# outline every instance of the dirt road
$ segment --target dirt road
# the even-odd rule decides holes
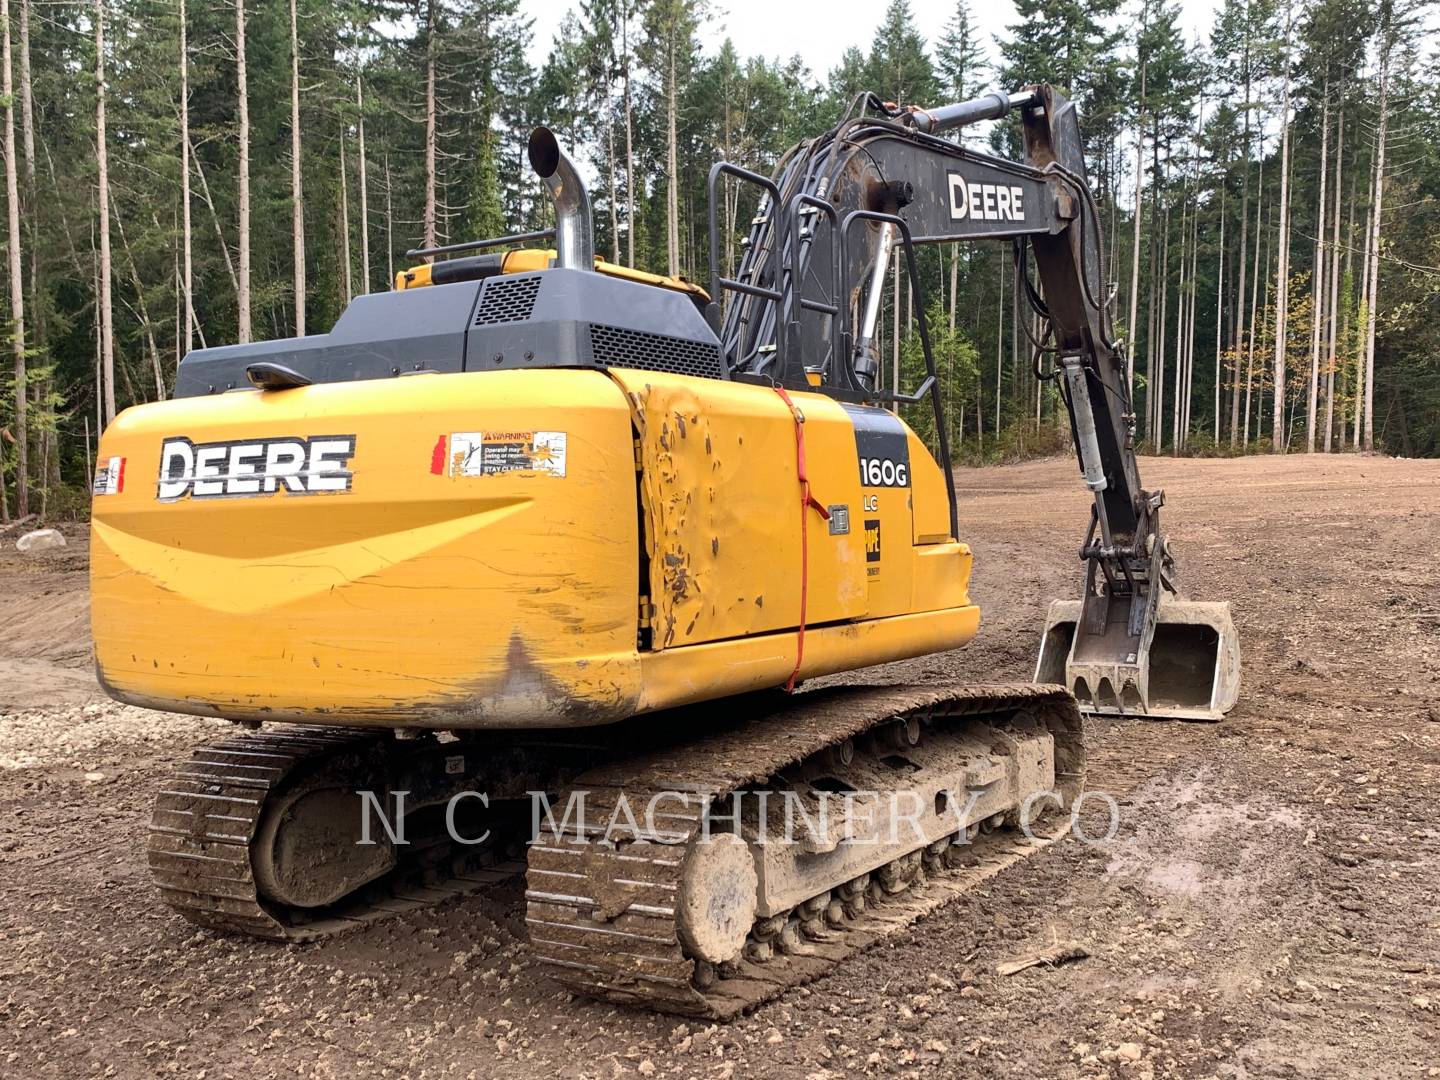
[[[926,1073],[980,1077],[1440,1077],[1440,462],[1297,458],[1142,463],[1148,483],[1165,486],[1184,587],[1197,598],[1232,600],[1247,665],[1240,705],[1224,724],[1093,723],[1090,787],[1115,794],[1122,814],[1119,836],[1101,848],[1069,840],[1039,852],[887,944],[729,1026],[710,1027],[568,999],[526,962],[518,886],[321,944],[290,948],[201,934],[157,903],[143,860],[149,803],[170,762],[226,725],[123,708],[101,698],[88,681],[83,532],[64,553],[31,559],[0,550],[0,1076],[288,1076],[888,1076]],[[988,614],[974,647],[877,671],[877,677],[944,675],[986,680],[1026,678],[1046,598],[1076,593],[1086,499],[1069,461],[961,472],[962,529],[977,554],[976,596]],[[995,964],[1055,942],[1082,945],[1089,959],[1001,978]]]

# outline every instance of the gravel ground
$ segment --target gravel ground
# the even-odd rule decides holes
[[[836,1077],[941,1074],[971,1077],[1440,1077],[1440,543],[1440,462],[1297,458],[1142,463],[1148,481],[1165,486],[1183,584],[1195,598],[1232,600],[1245,652],[1241,704],[1223,724],[1091,723],[1091,785],[1120,801],[1121,831],[1104,847],[1068,841],[1047,848],[826,977],[726,1026],[707,1026],[570,999],[526,960],[519,884],[312,946],[285,947],[201,933],[157,903],[142,852],[150,802],[172,762],[229,725],[120,707],[98,695],[88,673],[83,530],[69,529],[70,547],[33,558],[15,554],[12,535],[0,542],[0,992],[0,1075],[17,1077],[564,1076]],[[864,673],[867,677],[1025,679],[1045,603],[1078,590],[1077,544],[1087,501],[1067,460],[960,472],[963,532],[977,552],[976,592],[987,621],[972,648]],[[1054,943],[1083,946],[1087,960],[1000,977],[996,964]]]

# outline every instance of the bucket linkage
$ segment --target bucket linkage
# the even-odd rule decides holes
[[[1240,647],[1228,602],[1198,602],[1180,598],[1175,586],[1173,561],[1157,520],[1163,492],[1145,493],[1141,526],[1132,534],[1138,542],[1127,547],[1104,535],[1099,499],[1080,556],[1088,562],[1085,594],[1082,600],[1054,600],[1049,607],[1035,673],[1036,683],[1061,683],[1075,695],[1085,713],[1218,721],[1236,704],[1240,682]]]

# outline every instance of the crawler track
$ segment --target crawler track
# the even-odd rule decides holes
[[[542,831],[528,857],[527,922],[533,950],[565,986],[589,996],[689,1015],[728,1018],[828,971],[847,957],[900,929],[1043,845],[1009,832],[980,835],[979,821],[963,821],[956,833],[966,842],[921,844],[871,875],[833,882],[789,911],[756,918],[742,953],[732,961],[713,965],[689,954],[677,918],[688,849],[700,840],[704,804],[798,767],[869,731],[897,721],[914,721],[933,732],[987,731],[1017,721],[1040,724],[1054,737],[1055,785],[1068,801],[1084,783],[1081,721],[1073,698],[1059,689],[1028,685],[836,688],[797,696],[781,709],[732,730],[590,771],[574,781],[573,792],[586,792],[588,821],[604,823],[623,799],[631,807],[644,806],[661,791],[685,793],[684,804],[672,799],[645,826],[654,830],[635,842],[615,844],[600,838],[604,828],[587,830],[583,837]]]
[[[311,941],[477,891],[522,871],[523,863],[500,861],[496,851],[428,846],[411,853],[392,873],[325,909],[300,909],[272,902],[257,887],[251,849],[269,800],[303,769],[349,762],[358,769],[384,752],[389,734],[318,728],[275,729],[226,739],[197,749],[167,781],[154,806],[148,842],[148,861],[164,901],[190,921],[206,928],[289,942]]]

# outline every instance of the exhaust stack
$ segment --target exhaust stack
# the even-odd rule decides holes
[[[557,254],[556,265],[563,268],[594,270],[593,227],[589,195],[574,163],[561,149],[554,133],[543,125],[532,130],[528,143],[528,155],[531,166],[550,191],[556,214],[555,234]]]

